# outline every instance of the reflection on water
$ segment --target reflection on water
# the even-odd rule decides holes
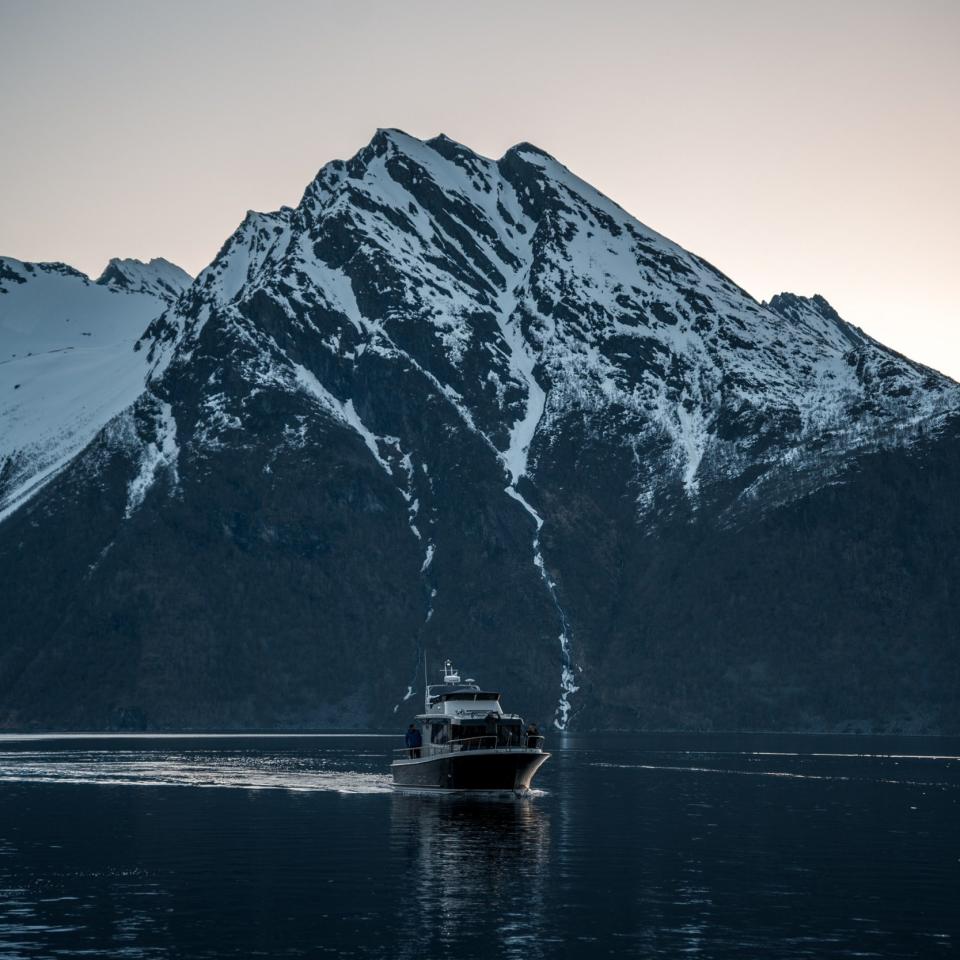
[[[538,958],[544,954],[545,889],[549,872],[549,817],[533,798],[480,798],[396,794],[391,801],[391,842],[394,852],[407,864],[405,890],[410,899],[411,909],[404,919],[398,957],[405,958],[455,954],[459,943],[487,938],[490,956]],[[489,930],[489,917],[494,912],[499,919],[494,931]]]
[[[366,960],[625,957],[790,960],[813,958],[952,956],[960,940],[960,743],[947,741],[774,737],[565,736],[550,744],[553,756],[538,776],[539,796],[498,798],[393,793],[387,774],[391,741],[366,737],[0,739],[0,959],[69,957],[213,960],[223,958],[351,957]]]

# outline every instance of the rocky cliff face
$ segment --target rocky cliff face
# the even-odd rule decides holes
[[[425,142],[384,130],[350,161],[325,165],[295,208],[248,216],[208,268],[145,328],[132,353],[147,372],[146,385],[49,484],[13,504],[0,528],[0,563],[10,630],[0,644],[0,717],[9,726],[387,726],[419,705],[423,657],[452,657],[531,715],[559,726],[791,729],[957,729],[956,543],[960,387],[885,348],[839,318],[826,301],[784,294],[760,305],[716,269],[647,228],[535,147],[523,143],[492,162],[443,137]]]

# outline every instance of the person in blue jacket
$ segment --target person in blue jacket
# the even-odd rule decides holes
[[[409,750],[409,754],[411,758],[419,758],[421,753],[420,747],[422,746],[422,737],[421,733],[414,724],[411,724],[405,735],[405,743]]]

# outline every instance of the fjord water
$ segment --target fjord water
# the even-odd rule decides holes
[[[569,957],[930,957],[955,955],[960,937],[960,741],[924,738],[682,735],[552,736],[553,756],[537,779],[541,791],[529,798],[465,798],[395,794],[388,779],[388,756],[398,737],[0,738],[0,957],[123,957],[127,958],[314,957],[394,958]]]

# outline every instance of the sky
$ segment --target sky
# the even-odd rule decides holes
[[[24,260],[60,260],[97,276],[110,257],[166,257],[195,274],[210,261],[247,211],[294,205],[323,163],[355,154],[379,127],[398,127],[423,139],[442,132],[495,159],[520,140],[534,142],[650,226],[713,263],[760,300],[784,290],[825,296],[847,320],[906,355],[960,379],[960,2],[864,0],[713,0],[549,2],[325,2],[222,0],[0,0],[0,253]]]

